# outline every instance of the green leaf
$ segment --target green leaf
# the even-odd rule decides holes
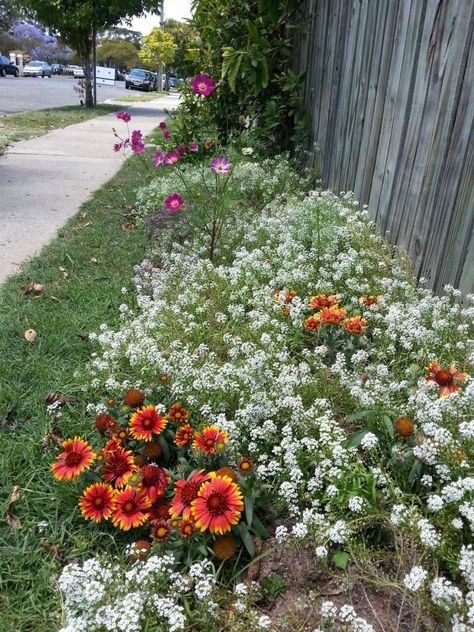
[[[387,415],[383,415],[383,420],[390,436],[392,439],[394,436],[394,428],[393,423],[389,416]]]
[[[365,430],[360,430],[353,433],[349,438],[349,442],[350,446],[354,447],[358,447],[364,437],[369,431],[364,429]]]
[[[165,461],[168,461],[170,453],[169,450],[168,444],[162,435],[159,435],[158,439],[161,447],[162,447],[164,456],[165,457]]]
[[[333,562],[337,568],[345,569],[349,560],[349,555],[347,552],[343,551],[339,551],[334,554],[332,558]]]
[[[415,460],[411,468],[408,479],[409,483],[413,483],[418,477],[421,472],[422,466],[421,462],[417,460]]]
[[[253,516],[252,527],[253,531],[262,538],[267,540],[269,536],[268,532],[258,517],[254,514]]]
[[[254,543],[249,531],[247,527],[244,523],[241,523],[235,527],[235,530],[239,535],[247,551],[252,558],[254,557],[256,552]]]
[[[246,519],[247,523],[249,527],[252,525],[253,514],[254,504],[253,498],[249,496],[247,496],[244,500]]]

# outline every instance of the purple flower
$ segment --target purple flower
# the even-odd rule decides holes
[[[178,194],[172,194],[165,200],[164,204],[166,209],[172,212],[176,212],[180,210],[184,210],[184,201],[182,197]]]
[[[128,123],[131,119],[132,118],[130,114],[128,112],[122,111],[120,111],[116,113],[116,118],[123,121],[123,122]]]
[[[161,151],[157,151],[154,156],[153,161],[153,166],[156,168],[164,164],[164,156],[162,152]]]
[[[229,161],[228,156],[218,156],[220,157],[215,157],[211,160],[210,167],[211,171],[219,175],[223,175],[228,174],[232,167],[232,165]]]
[[[186,147],[182,144],[180,144],[177,148],[177,150],[176,150],[180,157],[182,157],[186,152]]]
[[[163,121],[159,123],[159,127],[161,130],[165,130],[167,127],[166,123]]]
[[[170,166],[179,162],[180,158],[180,157],[177,151],[173,150],[173,151],[167,153],[164,157],[164,164],[168,166]]]
[[[142,132],[138,130],[133,130],[131,137],[131,150],[134,154],[139,155],[145,153],[145,145],[144,147]]]
[[[191,141],[189,144],[189,151],[194,153],[198,152],[199,148],[199,146],[197,142],[195,141]]]
[[[163,134],[165,140],[171,140],[172,136],[170,132],[167,130],[165,130]]]
[[[206,74],[200,74],[195,77],[191,82],[191,87],[193,92],[201,95],[205,97],[209,96],[215,89],[215,83],[213,79]]]
[[[115,145],[114,143],[113,150],[114,152],[118,152],[122,149],[123,143],[116,143]]]

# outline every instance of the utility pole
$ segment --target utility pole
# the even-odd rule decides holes
[[[93,41],[93,104],[95,108],[97,105],[97,98],[96,77],[96,64],[97,60],[96,59],[97,37],[97,31],[95,22],[94,20],[92,37]]]
[[[160,62],[159,69],[159,75],[158,88],[161,93],[163,90],[163,82],[164,64]],[[160,5],[160,28],[163,32],[164,30],[164,0],[161,0]]]

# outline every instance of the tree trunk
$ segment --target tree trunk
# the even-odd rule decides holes
[[[89,108],[94,106],[93,99],[92,74],[91,54],[92,52],[92,42],[90,36],[82,41],[79,52],[81,57],[84,71],[85,106]]]

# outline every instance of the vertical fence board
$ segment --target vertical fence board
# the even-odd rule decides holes
[[[474,89],[474,3],[459,0],[306,0],[304,12],[312,17],[306,43],[299,48],[299,66],[307,71],[305,102],[313,117],[313,140],[319,147],[323,183],[334,191],[353,190],[360,201],[369,205],[369,211],[389,238],[409,252],[416,274],[425,276],[436,291],[447,282],[460,286],[466,292],[474,292]]]

